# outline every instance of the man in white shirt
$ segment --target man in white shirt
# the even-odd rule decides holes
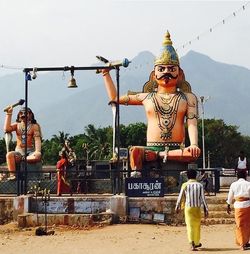
[[[175,210],[178,214],[182,207],[184,207],[185,221],[187,229],[188,240],[191,245],[191,251],[197,251],[197,248],[201,247],[202,245],[200,242],[201,215],[201,208],[203,205],[205,219],[208,215],[208,207],[205,198],[204,192],[203,185],[196,180],[197,172],[192,169],[187,171],[188,181],[182,184],[181,190],[178,197]]]
[[[235,166],[235,172],[237,175],[237,171],[240,170],[245,170],[248,174],[248,162],[246,157],[244,153],[244,151],[240,151],[239,157],[237,159]]]
[[[250,248],[249,240],[250,236],[250,183],[246,179],[247,175],[245,170],[238,170],[237,172],[237,176],[238,180],[232,183],[229,190],[227,201],[226,201],[228,205],[227,209],[227,213],[229,214],[231,213],[231,209],[230,205],[233,204],[233,200],[235,200],[234,205],[235,212],[236,232],[236,243],[240,246],[241,250],[245,250],[249,248]]]

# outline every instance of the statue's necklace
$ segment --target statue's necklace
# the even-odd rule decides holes
[[[167,94],[162,94],[152,93],[152,96],[150,97],[152,101],[156,117],[157,117],[158,125],[161,131],[160,136],[162,140],[167,140],[172,139],[172,131],[174,126],[175,126],[177,115],[179,102],[182,97],[181,93],[177,92],[176,94],[172,95],[165,93]]]
[[[27,143],[25,141],[25,125],[22,121],[19,125],[19,129],[21,133],[21,143],[23,144]],[[27,130],[27,135],[30,129],[32,124],[29,122],[28,121]]]

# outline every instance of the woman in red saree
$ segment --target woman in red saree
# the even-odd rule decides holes
[[[66,181],[66,173],[68,162],[68,161],[65,150],[64,152],[63,150],[60,155],[61,158],[60,159],[57,163],[56,165],[57,171],[57,196],[61,196],[63,192],[64,193],[71,193],[71,188],[69,182]]]

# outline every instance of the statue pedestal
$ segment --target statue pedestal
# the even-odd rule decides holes
[[[168,161],[164,163],[160,161],[156,161],[152,162],[148,162],[144,164],[142,172],[142,177],[149,177],[154,178],[163,177],[164,179],[164,185],[165,193],[168,193],[179,192],[179,191],[181,187],[182,183],[186,181],[182,176],[181,172],[184,171],[188,170],[189,166],[189,163],[185,162],[173,161]]]
[[[34,163],[27,163],[27,180],[38,180],[42,178],[42,163],[40,162],[36,162]],[[17,168],[17,172],[21,173],[20,174],[20,177],[24,176],[25,170],[25,164],[26,163],[22,162],[18,164]]]

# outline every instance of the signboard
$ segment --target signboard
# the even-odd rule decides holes
[[[164,179],[162,178],[126,178],[125,181],[125,192],[127,196],[132,197],[163,197],[164,195]]]
[[[127,160],[128,158],[128,149],[126,148],[120,148],[119,152],[120,150],[119,156],[120,154],[120,159],[123,160]]]
[[[119,151],[119,158],[122,160],[128,160],[128,148],[120,148]],[[115,150],[116,156],[118,153],[118,149],[116,146]]]

